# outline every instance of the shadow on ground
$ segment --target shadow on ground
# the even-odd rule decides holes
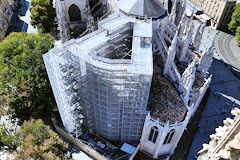
[[[211,67],[209,71],[213,76],[213,78],[208,91],[201,103],[199,108],[195,114],[195,115],[187,127],[187,129],[184,133],[176,149],[174,154],[171,158],[171,160],[192,160],[197,159],[198,155],[198,151],[202,149],[202,145],[209,142],[210,138],[208,137],[215,132],[215,128],[223,125],[223,120],[228,117],[232,118],[231,111],[234,107],[240,107],[240,79],[236,75],[231,72],[231,66],[227,65],[222,61],[214,59]],[[237,74],[240,74],[240,73],[236,71]]]
[[[20,4],[19,2],[19,5],[15,11],[13,12],[13,16],[11,20],[10,27],[9,25],[8,29],[6,33],[6,37],[7,36],[12,32],[27,32],[28,26],[28,24],[18,18],[21,16],[24,16],[26,13],[30,4],[28,3],[30,2],[24,1],[22,0]]]
[[[20,4],[20,9],[19,7],[18,13],[21,17],[22,16],[26,15],[26,13],[30,5],[31,4],[27,1],[22,0]]]

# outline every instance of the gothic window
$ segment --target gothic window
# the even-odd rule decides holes
[[[165,138],[163,145],[164,144],[169,144],[171,141],[173,137],[175,130],[174,129],[170,131]]]
[[[91,9],[98,3],[98,0],[89,0],[89,4]]]
[[[148,140],[154,143],[156,142],[159,132],[157,127],[155,126],[153,127],[152,127],[149,135]]]
[[[69,18],[71,22],[74,21],[81,21],[81,12],[79,8],[74,4],[70,6],[69,9],[68,14],[69,12]]]

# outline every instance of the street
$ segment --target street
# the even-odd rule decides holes
[[[237,47],[237,45],[236,38],[233,36],[232,35],[221,32],[220,32],[218,36],[216,38],[216,49],[219,54],[222,58],[224,62],[236,68],[240,71],[240,47]]]
[[[6,35],[8,35],[12,32],[26,32],[30,33],[32,32],[37,33],[37,29],[33,27],[30,23],[31,20],[30,15],[30,11],[29,9],[31,0],[22,0],[19,6],[20,6],[15,12],[14,10],[13,16],[11,20],[11,24],[7,31]]]

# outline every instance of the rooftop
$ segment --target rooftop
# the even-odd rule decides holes
[[[99,29],[89,34],[75,40],[74,39],[64,43],[60,46],[51,49],[48,53],[44,55],[45,58],[49,58],[49,56],[56,56],[55,58],[59,57],[63,55],[70,56],[79,56],[90,63],[99,68],[111,68],[111,70],[125,70],[129,73],[141,74],[148,75],[152,76],[152,41],[152,25],[151,21],[146,21],[136,20],[135,18],[123,17],[118,14],[120,13],[115,13],[110,15],[105,19],[99,22]]]
[[[195,80],[193,84],[193,88],[198,88],[198,89],[202,87],[203,86],[205,82],[205,78],[201,73],[197,71],[195,75]]]
[[[133,23],[128,23],[128,24],[121,28],[116,31],[119,31],[114,34],[110,36],[113,37],[107,41],[94,49],[97,55],[105,58],[114,59],[130,59],[131,57],[132,48],[133,32]]]
[[[196,71],[195,76],[195,80],[193,84],[193,88],[197,88],[198,89],[202,87],[205,82],[205,78],[200,72]],[[182,75],[185,70],[187,67],[186,65],[177,63],[178,64],[176,64],[180,74]]]
[[[166,123],[169,121],[169,123],[172,123],[179,122],[183,121],[188,110],[181,98],[179,94],[176,90],[171,82],[166,78],[162,75],[162,68],[156,64],[156,61],[154,64],[154,73],[153,75],[151,88],[150,95],[150,102],[149,106],[150,112],[152,116],[153,117],[160,120],[161,122]]]
[[[163,4],[158,0],[130,0],[132,1],[126,0],[115,0],[115,2],[119,9],[128,14],[143,17],[149,17],[158,18],[165,17],[166,14],[167,16],[167,12]],[[129,5],[126,5],[127,4]]]

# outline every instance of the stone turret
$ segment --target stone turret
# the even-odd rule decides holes
[[[179,38],[181,39],[183,35],[183,33],[185,29],[187,22],[186,24],[187,16],[185,10],[182,16],[181,20],[178,27],[179,33]]]
[[[183,62],[185,57],[187,53],[188,47],[189,49],[189,44],[191,43],[192,39],[193,25],[193,23],[191,23],[190,27],[187,32],[187,34],[184,39],[183,42],[183,44],[180,55],[179,54],[178,60],[181,62]]]
[[[185,102],[187,103],[189,99],[189,95],[192,89],[193,84],[195,80],[196,67],[196,63],[197,59],[195,58],[188,66],[184,72],[182,76],[180,87],[180,88],[183,92]]]
[[[168,0],[165,0],[164,4],[166,11],[168,8]]]
[[[172,8],[171,13],[169,17],[169,19],[173,24],[175,22],[176,16],[177,2],[179,0],[175,0]]]
[[[180,21],[182,16],[184,13],[186,9],[186,0],[184,0],[182,3],[182,0],[179,2],[180,4],[177,10],[178,10],[177,16],[175,22],[176,25],[178,25]]]
[[[168,55],[164,70],[164,75],[165,75],[169,74],[169,70],[170,70],[172,66],[172,62],[174,61],[176,52],[176,47],[178,35],[178,33],[176,33],[174,39],[173,39],[170,47],[168,51]]]
[[[194,8],[188,22],[186,26],[184,31],[184,35],[186,35],[188,31],[190,26],[191,26],[194,16],[194,12],[195,8]]]
[[[214,45],[210,46],[210,47],[206,49],[201,57],[199,62],[198,69],[200,71],[204,74],[206,74],[209,69],[211,66],[213,59],[213,55]]]
[[[197,31],[193,41],[194,42],[195,50],[199,50],[200,44],[201,44],[201,40],[203,35],[204,30],[206,26],[206,20],[204,23],[200,23],[199,28],[198,26]]]
[[[56,0],[56,12],[59,24],[60,31],[60,35],[62,40],[62,42],[66,42],[66,41],[70,40],[71,36],[70,38],[70,29],[67,23],[67,21],[65,15],[65,6],[64,1]]]

